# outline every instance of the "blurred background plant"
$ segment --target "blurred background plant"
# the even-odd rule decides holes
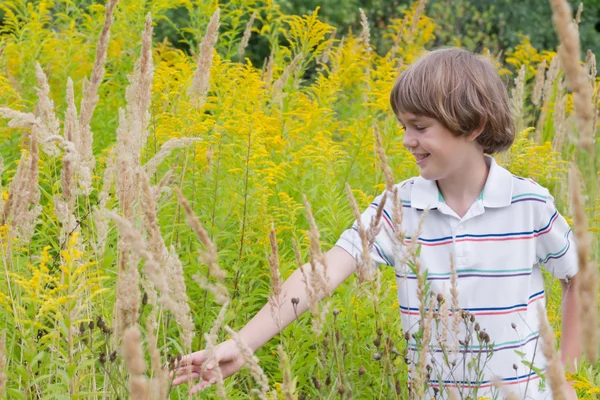
[[[165,300],[159,303],[150,268],[158,259],[171,266],[184,284],[188,298],[195,335],[190,346],[194,350],[207,346],[206,336],[222,308],[215,295],[199,283],[218,279],[202,255],[206,250],[185,222],[185,215],[172,190],[181,189],[218,250],[218,262],[226,275],[222,282],[231,298],[221,323],[238,329],[265,304],[272,290],[267,257],[271,222],[276,227],[282,279],[298,267],[291,242],[296,239],[307,262],[309,224],[301,195],[306,194],[319,228],[323,247],[328,249],[354,220],[344,189],[348,182],[362,210],[386,187],[375,153],[374,124],[379,130],[397,182],[419,173],[413,159],[402,145],[402,132],[388,105],[389,92],[399,72],[426,50],[439,45],[461,45],[490,54],[511,90],[516,87],[520,133],[512,149],[498,159],[515,174],[531,177],[550,188],[562,213],[571,218],[566,164],[576,153],[573,100],[564,83],[564,73],[554,65],[556,41],[546,1],[429,1],[422,13],[418,4],[398,1],[301,2],[262,0],[237,0],[220,3],[210,0],[121,0],[115,10],[107,47],[105,73],[97,80],[98,102],[90,117],[95,163],[87,192],[81,175],[66,210],[64,177],[73,154],[67,130],[82,131],[70,113],[81,111],[90,87],[107,6],[88,0],[4,0],[0,5],[0,107],[6,119],[0,119],[1,215],[10,214],[6,204],[18,188],[31,194],[32,236],[20,237],[12,218],[3,217],[1,227],[0,328],[7,328],[4,349],[0,343],[0,376],[8,374],[4,393],[11,398],[74,396],[128,398],[131,383],[160,377],[162,367],[187,350],[181,316]],[[288,355],[297,397],[405,398],[407,376],[393,268],[381,269],[381,283],[368,297],[354,277],[331,298],[322,335],[312,333],[309,313],[256,353],[269,380],[272,398],[282,398],[285,383],[277,345]],[[599,231],[600,203],[595,193],[598,156],[593,164],[576,157],[584,174],[590,230]],[[571,375],[582,398],[594,398],[600,385],[600,364],[583,363]],[[586,4],[579,29],[584,49],[598,50],[598,2]],[[250,371],[244,370],[224,384],[230,398],[245,398],[255,385]],[[549,319],[556,333],[560,331],[560,287],[548,278]],[[123,352],[123,337],[114,334],[124,304],[135,317],[126,336],[131,346]],[[220,11],[217,44],[199,48],[218,6]],[[103,208],[127,214],[132,231],[122,220],[118,230],[101,212]],[[154,32],[141,46],[147,13],[151,13]],[[171,398],[186,398],[184,387],[171,390]],[[136,230],[141,238],[127,250],[121,238],[136,239]],[[121,286],[124,280],[133,284],[126,299]],[[218,341],[228,337],[225,331],[217,330]],[[540,95],[537,76],[545,77]],[[598,89],[595,68],[590,81]],[[594,235],[594,256],[597,261],[597,239]],[[52,142],[62,146],[53,154]],[[153,365],[146,373],[144,359]],[[131,361],[142,353],[142,363]]]

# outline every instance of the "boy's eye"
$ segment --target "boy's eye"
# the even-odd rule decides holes
[[[422,126],[415,126],[415,127],[417,131],[422,131],[426,129],[426,127]]]

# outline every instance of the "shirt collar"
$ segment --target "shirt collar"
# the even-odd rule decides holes
[[[512,198],[512,174],[508,171],[496,163],[495,159],[489,155],[485,155],[485,160],[490,168],[486,182],[478,200],[482,200],[484,207],[496,208],[510,205]],[[411,207],[419,209],[433,209],[438,207],[444,201],[435,180],[426,180],[420,176],[415,179],[411,195]]]

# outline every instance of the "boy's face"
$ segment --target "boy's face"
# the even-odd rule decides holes
[[[428,180],[441,180],[462,172],[461,168],[465,168],[473,157],[484,154],[482,148],[475,140],[478,135],[463,136],[457,137],[435,118],[409,113],[399,113],[398,118],[405,131],[404,135],[403,144],[414,156],[419,167],[421,176]]]

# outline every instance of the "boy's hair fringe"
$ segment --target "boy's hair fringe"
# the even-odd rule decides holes
[[[457,136],[465,136],[484,125],[483,132],[476,138],[486,154],[492,154],[508,149],[514,141],[515,125],[509,104],[506,88],[490,60],[463,49],[451,48],[442,48],[427,53],[407,68],[397,80],[391,92],[390,101],[394,113],[398,116],[401,111],[435,118]]]

